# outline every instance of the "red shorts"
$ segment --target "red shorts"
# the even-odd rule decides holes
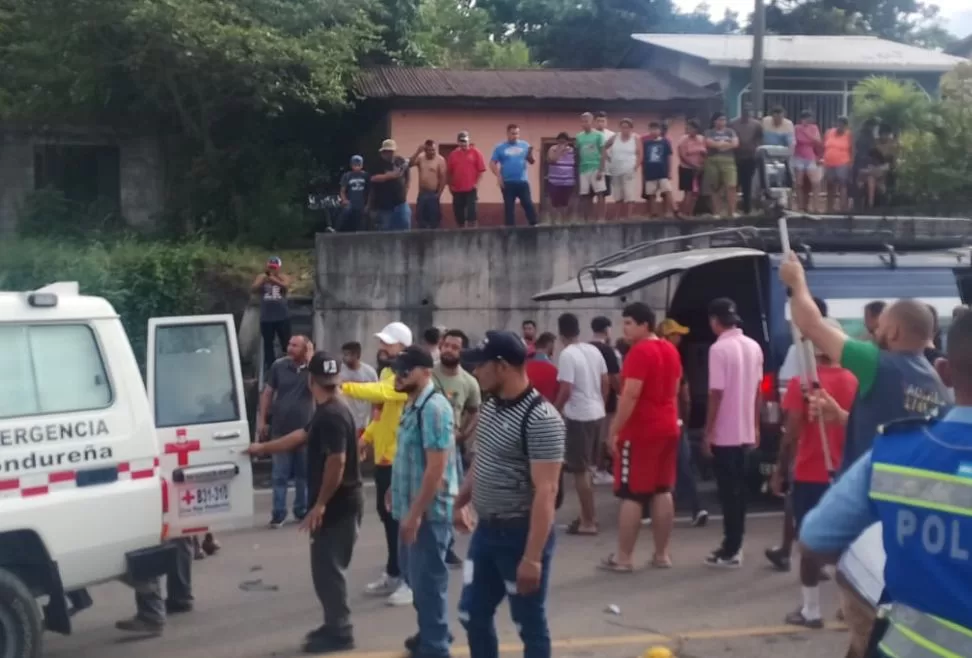
[[[621,439],[619,457],[614,464],[614,491],[617,496],[624,499],[642,499],[658,493],[667,493],[674,489],[676,478],[679,436],[668,438],[639,439],[634,441]]]

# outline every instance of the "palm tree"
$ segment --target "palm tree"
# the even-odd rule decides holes
[[[931,107],[931,101],[925,91],[912,81],[895,79],[884,77],[871,77],[859,83],[853,90],[852,102],[854,123],[858,125],[868,119],[873,118],[891,126],[896,134],[923,127],[928,120]]]

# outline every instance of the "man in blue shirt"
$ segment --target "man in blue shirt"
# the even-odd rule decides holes
[[[510,227],[515,226],[515,201],[519,200],[529,225],[534,227],[537,223],[536,212],[532,201],[528,177],[528,166],[535,162],[532,146],[519,138],[520,130],[516,123],[507,126],[507,140],[497,145],[490,160],[490,169],[496,177],[503,194],[505,219],[505,224]]]
[[[448,399],[435,391],[431,376],[433,360],[430,354],[419,346],[410,346],[397,356],[391,367],[395,374],[395,389],[407,395],[397,435],[397,448],[390,492],[391,514],[400,526],[400,561],[403,572],[414,594],[414,606],[417,610],[419,633],[405,641],[415,658],[448,658],[450,641],[447,611],[448,575],[446,556],[452,537],[453,503],[458,493],[458,473],[456,468],[453,409]]]

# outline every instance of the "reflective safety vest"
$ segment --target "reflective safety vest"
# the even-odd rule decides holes
[[[954,422],[938,422],[927,419],[908,419],[883,426],[873,448],[870,496],[883,524],[883,538],[887,559],[885,571],[886,592],[891,603],[888,629],[879,646],[882,653],[891,658],[969,658],[972,654],[972,481],[972,425]]]

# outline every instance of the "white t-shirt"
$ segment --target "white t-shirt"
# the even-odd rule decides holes
[[[606,414],[601,385],[601,377],[607,374],[607,367],[604,359],[597,347],[587,343],[576,343],[568,346],[560,353],[558,364],[558,381],[572,384],[571,393],[562,411],[566,418],[579,421],[592,421],[604,418]]]

